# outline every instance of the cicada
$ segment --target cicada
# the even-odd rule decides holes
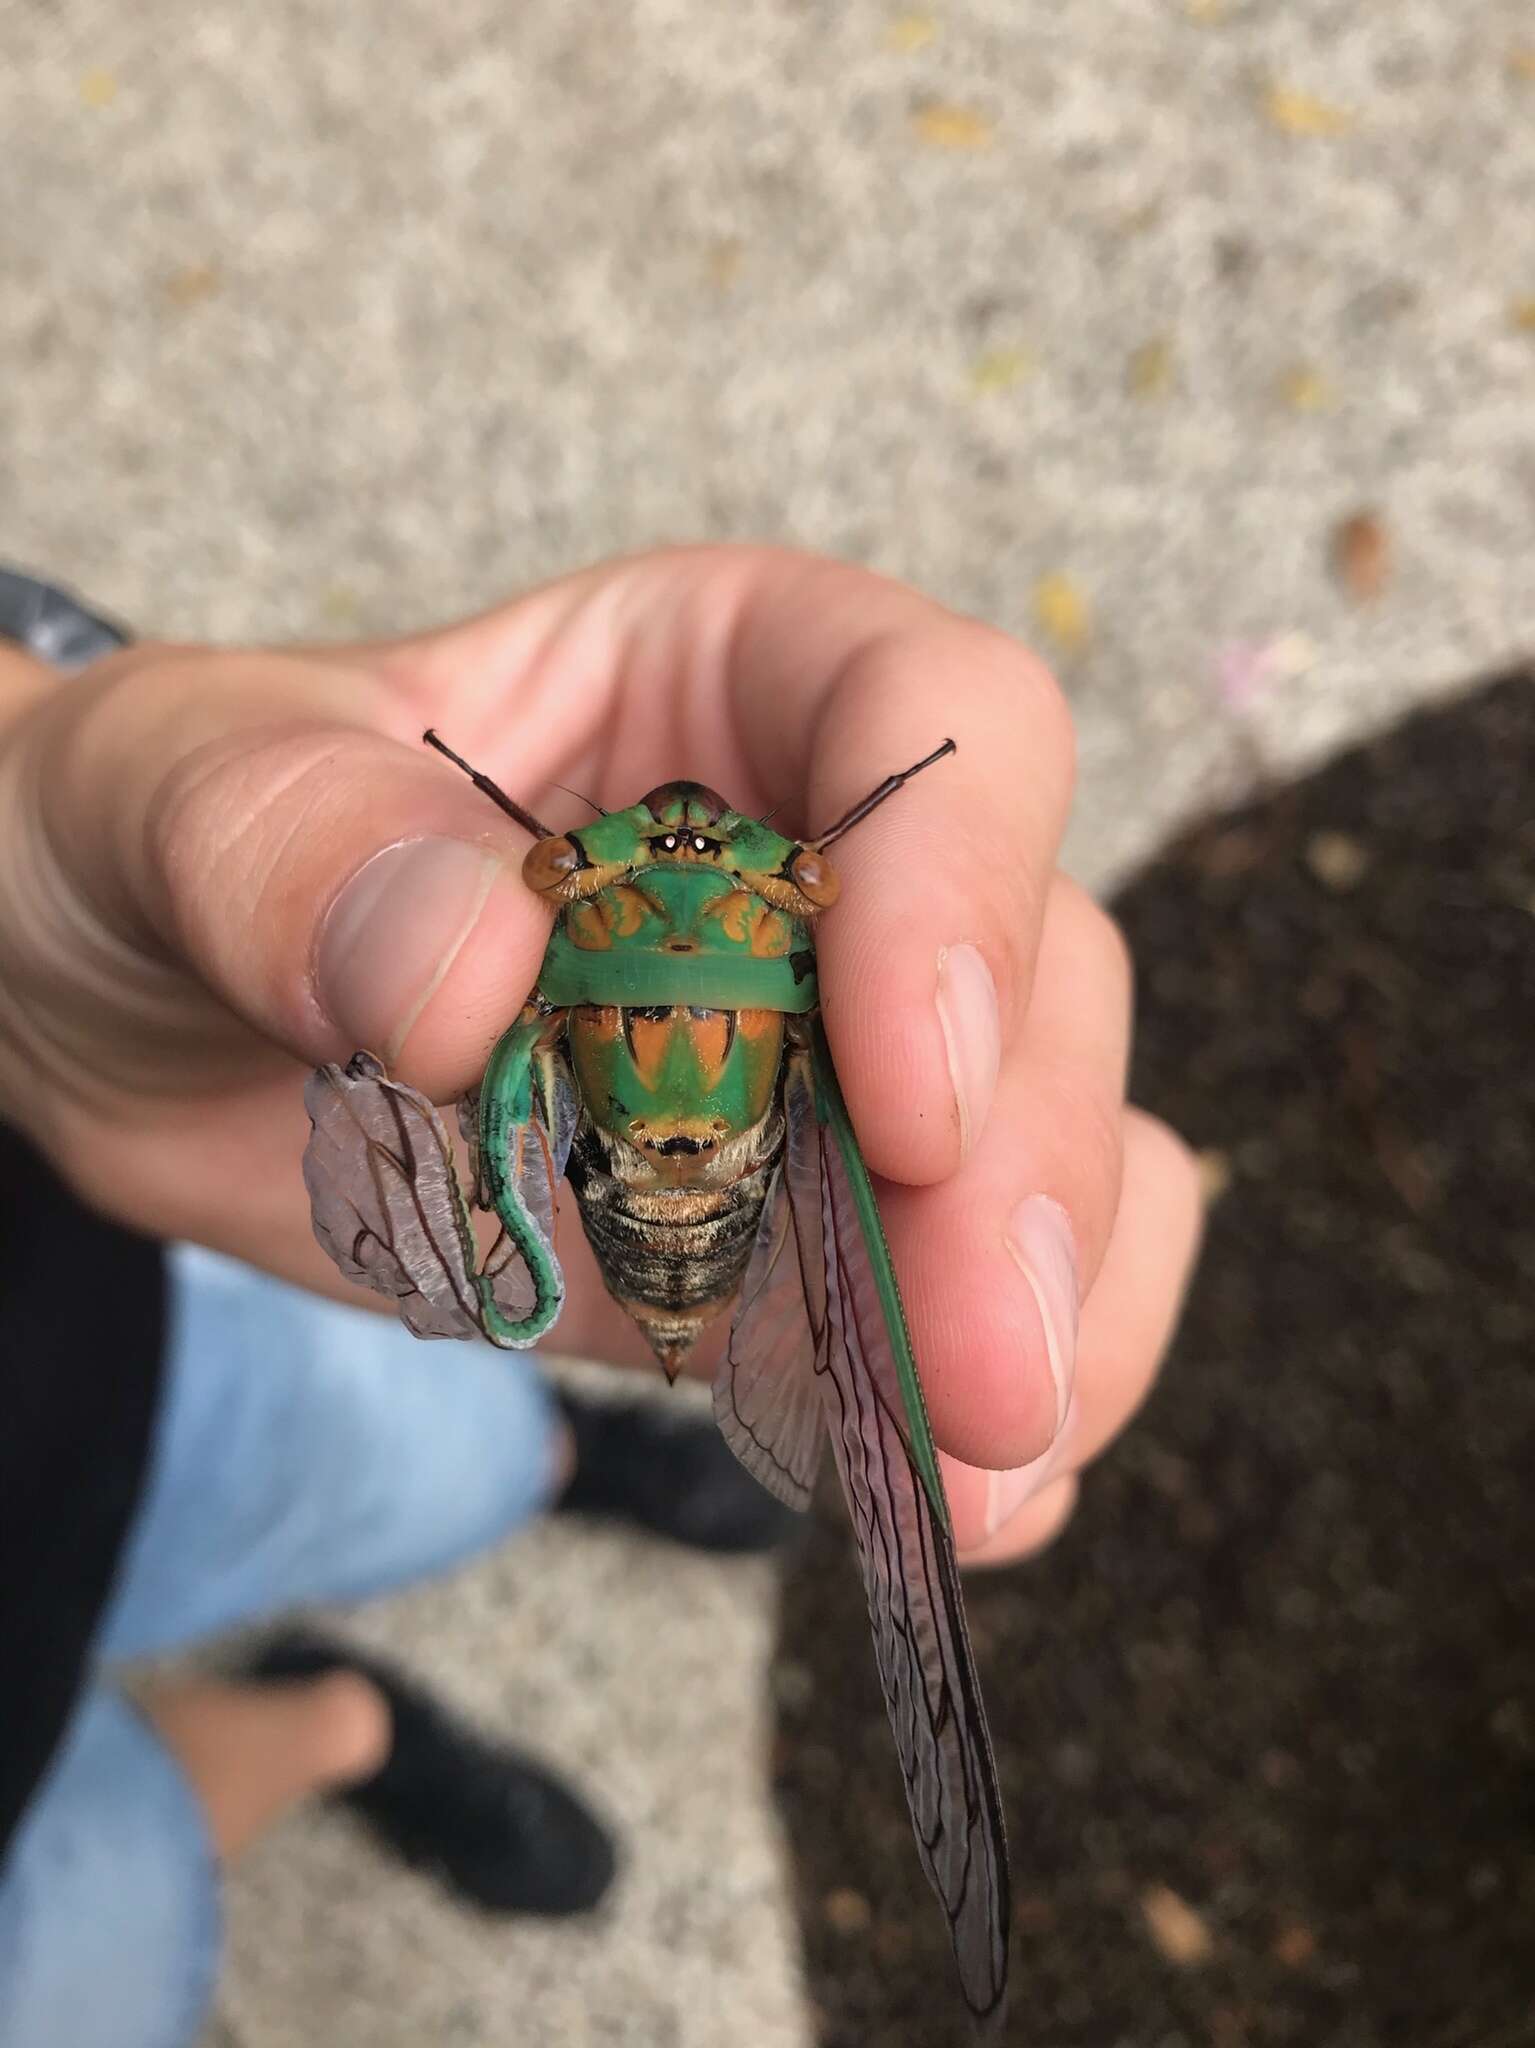
[[[424,737],[534,836],[522,874],[555,915],[538,982],[458,1112],[469,1172],[461,1180],[449,1131],[435,1106],[364,1051],[314,1073],[305,1096],[313,1127],[304,1166],[317,1236],[345,1275],[391,1297],[414,1333],[529,1347],[556,1324],[564,1294],[555,1236],[556,1191],[565,1179],[605,1282],[674,1379],[703,1328],[733,1310],[713,1393],[717,1422],[744,1466],[781,1501],[806,1507],[829,1435],[861,1558],[876,1656],[922,1862],[947,1916],[965,1999],[978,2016],[1000,2010],[1007,1972],[1008,1871],[996,1771],[967,1632],[947,1502],[890,1251],[820,1018],[813,931],[840,888],[826,850],[912,777],[954,750],[949,740],[810,839],[788,839],[694,781],[673,781],[568,833],[554,833],[429,732]],[[472,1209],[491,1212],[500,1229],[481,1257]]]

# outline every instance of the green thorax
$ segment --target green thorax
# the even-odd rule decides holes
[[[570,1010],[567,1029],[567,1052],[583,1105],[597,1127],[642,1153],[663,1178],[691,1181],[724,1148],[762,1124],[772,1106],[784,1045],[784,1016],[776,1010],[671,1006],[629,1007],[585,1005]]]
[[[648,836],[643,857],[632,860],[610,884],[560,910],[539,977],[538,993],[555,1008],[586,1004],[648,1007],[673,1004],[730,1010],[761,1009],[800,1014],[816,1008],[818,996],[809,923],[759,894],[749,880],[763,871],[746,868],[721,830],[731,813],[694,835],[705,841],[706,853],[669,859],[651,848],[664,831],[646,810]],[[637,853],[636,811],[605,815],[581,833],[581,847],[593,864],[607,867],[625,841],[611,828],[624,827],[630,851]],[[743,822],[755,836],[794,849],[751,819]],[[753,856],[774,850],[752,845]]]

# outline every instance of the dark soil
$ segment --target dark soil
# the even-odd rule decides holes
[[[1147,1413],[1088,1480],[1073,1529],[1034,1567],[969,1581],[969,1607],[1009,1813],[1017,1901],[1012,2012],[995,2039],[1039,2048],[1508,2047],[1535,2042],[1535,678],[1524,676],[1415,721],[1300,784],[1201,828],[1169,851],[1117,903],[1143,977],[1134,1092],[1229,1171],[1175,1353]],[[839,1503],[829,1500],[787,1587],[778,1670],[780,1791],[797,1864],[811,1990],[834,2048],[933,2048],[971,2042],[941,1924],[912,1847]]]

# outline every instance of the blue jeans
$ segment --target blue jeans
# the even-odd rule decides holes
[[[359,1599],[442,1569],[494,1544],[546,1504],[555,1483],[557,1424],[552,1401],[531,1359],[484,1346],[418,1342],[395,1320],[323,1301],[196,1247],[170,1252],[171,1318],[166,1383],[147,1480],[96,1645],[98,1668],[0,1866],[0,2042],[7,2048],[189,2048],[205,2019],[217,1974],[221,1920],[219,1876],[201,1807],[173,1755],[109,1679],[112,1662],[182,1648],[220,1630],[309,1603]]]

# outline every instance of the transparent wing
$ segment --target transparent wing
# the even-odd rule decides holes
[[[803,1259],[818,1251],[823,1284],[807,1292],[815,1371],[862,1562],[876,1656],[922,1862],[948,1918],[964,1996],[979,2018],[1000,2013],[1008,1969],[1009,1881],[1004,1829],[993,1754],[968,1639],[948,1514],[894,1273],[867,1176],[820,1030],[813,1055],[792,1061],[786,1086],[787,1156],[784,1176]]]
[[[417,1336],[464,1338],[483,1334],[475,1248],[445,1126],[433,1105],[418,1092],[389,1080],[377,1059],[359,1051],[344,1069],[331,1063],[317,1069],[306,1084],[305,1101],[313,1127],[303,1160],[316,1237],[346,1276],[396,1301],[402,1319]]]
[[[826,1419],[817,1377],[806,1294],[824,1297],[818,1246],[804,1247],[799,1238],[782,1162],[768,1195],[725,1356],[713,1381],[714,1410],[720,1429],[741,1462],[772,1493],[798,1511],[807,1508],[824,1451]]]

